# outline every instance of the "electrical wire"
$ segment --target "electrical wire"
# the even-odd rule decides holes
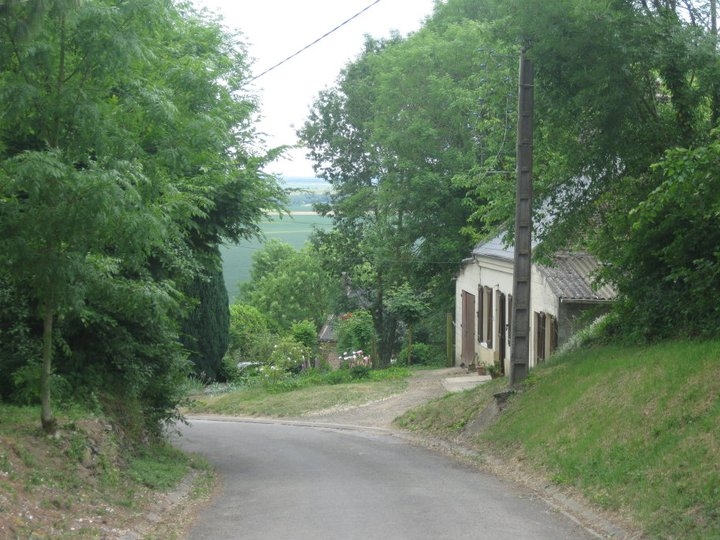
[[[274,70],[292,59],[318,43],[332,34],[380,2],[382,0],[375,0],[375,1],[335,27],[304,47],[277,63],[262,72],[258,75],[251,78],[248,82],[253,82]]]

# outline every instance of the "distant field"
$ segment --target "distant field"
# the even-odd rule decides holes
[[[325,230],[331,227],[332,219],[316,215],[312,211],[312,203],[321,198],[328,187],[319,179],[291,179],[286,182],[288,187],[307,190],[309,193],[295,194],[291,196],[290,209],[293,213],[291,217],[276,218],[260,224],[266,240],[273,239],[278,239],[286,242],[298,249],[304,245],[311,232],[316,228]],[[248,280],[252,261],[253,254],[262,249],[265,240],[244,241],[238,245],[222,246],[221,250],[225,282],[231,304],[237,296],[239,284]]]
[[[331,228],[331,218],[314,215],[296,215],[291,217],[287,217],[280,221],[270,221],[262,223],[261,227],[267,239],[278,239],[286,242],[298,249],[304,245],[314,228],[327,229]],[[253,254],[262,249],[263,241],[254,240],[244,242],[238,245],[220,247],[223,260],[223,268],[225,281],[231,304],[236,297],[238,292],[238,284],[248,280],[251,266]]]

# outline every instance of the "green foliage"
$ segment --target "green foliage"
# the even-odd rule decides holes
[[[348,298],[343,306],[345,310],[368,309],[372,313],[378,338],[378,361],[386,365],[397,343],[397,317],[386,310],[385,297],[387,291],[407,280],[415,290],[428,290],[433,302],[444,310],[454,297],[450,281],[456,265],[470,250],[473,238],[464,234],[475,196],[454,181],[457,175],[468,173],[481,154],[474,143],[483,137],[477,132],[478,105],[476,51],[483,41],[483,26],[471,20],[457,25],[423,29],[405,40],[396,35],[385,41],[367,40],[363,54],[344,68],[336,87],[321,92],[300,135],[309,148],[318,173],[334,187],[329,204],[317,206],[324,214],[333,216],[334,231],[316,234],[315,242],[324,264],[345,285]]]
[[[371,366],[367,365],[357,364],[359,365],[354,365],[349,368],[349,372],[352,379],[356,379],[357,380],[362,379],[366,379],[370,376]]]
[[[119,4],[106,1],[58,3],[48,10],[43,3],[10,2],[0,12],[0,96],[13,107],[4,108],[0,134],[0,237],[2,289],[23,295],[17,311],[30,308],[11,328],[16,337],[36,338],[42,345],[41,395],[43,424],[49,432],[54,429],[49,388],[53,368],[70,382],[79,400],[106,392],[105,401],[117,403],[112,394],[126,398],[130,414],[116,413],[115,418],[141,416],[143,428],[159,433],[163,421],[173,419],[186,366],[178,341],[179,327],[188,307],[179,291],[189,291],[196,277],[213,273],[218,243],[256,234],[258,220],[283,202],[282,190],[261,169],[277,152],[260,157],[247,149],[255,143],[252,125],[255,103],[242,89],[248,70],[244,50],[235,37],[186,6],[154,0]],[[214,332],[215,338],[197,341],[213,344],[213,362],[222,357],[222,332]],[[23,338],[3,363],[18,363],[27,340]],[[202,307],[221,305],[201,297]],[[215,331],[227,324],[215,318]],[[12,348],[1,338],[3,352]]]
[[[421,365],[425,366],[436,365],[444,365],[444,359],[436,353],[430,345],[420,342],[412,344],[410,361],[408,361],[408,355],[409,349],[407,346],[402,348],[398,355],[398,363],[401,365]]]
[[[337,350],[346,353],[351,353],[355,351],[361,351],[372,352],[375,348],[375,343],[376,337],[372,315],[367,311],[361,310],[343,315],[337,323]]]
[[[194,281],[187,295],[197,303],[185,320],[183,326],[183,343],[189,351],[189,358],[193,365],[194,372],[199,375],[203,374],[208,380],[224,379],[222,361],[228,348],[230,331],[230,315],[228,305],[228,297],[224,282],[222,270],[212,272],[208,277],[198,276]]]
[[[228,355],[234,362],[251,362],[264,361],[269,357],[271,345],[267,347],[262,345],[267,340],[263,337],[269,335],[269,325],[264,315],[255,307],[245,304],[236,303],[230,306],[230,339]]]
[[[323,269],[317,255],[310,245],[298,251],[286,243],[271,239],[253,258],[252,280],[241,287],[241,297],[242,301],[259,309],[270,322],[274,330],[285,332],[289,331],[294,323],[309,319],[318,329],[330,311],[332,304],[337,295],[338,286]]]
[[[35,359],[30,361],[10,374],[14,390],[10,397],[13,403],[20,405],[36,405],[40,403],[42,394],[40,385],[42,366],[39,361]],[[50,381],[50,390],[56,402],[60,404],[68,403],[72,395],[72,389],[68,381],[63,376],[56,374],[52,374]]]
[[[312,352],[310,348],[290,337],[287,337],[280,340],[276,345],[268,360],[270,365],[281,370],[296,373],[309,366],[312,359]]]
[[[639,201],[636,192],[628,196],[627,214],[608,221],[608,235],[597,240],[596,249],[609,264],[604,270],[603,277],[617,284],[622,297],[616,312],[623,318],[619,327],[625,336],[653,340],[671,337],[702,336],[716,336],[720,334],[720,308],[708,292],[720,287],[720,236],[717,225],[720,214],[720,184],[715,173],[720,162],[720,142],[716,139],[708,144],[692,149],[671,149],[652,170],[657,177],[629,184],[637,192],[657,185]]]
[[[395,315],[402,321],[410,325],[419,322],[428,310],[427,299],[427,293],[419,293],[411,288],[407,281],[388,291],[386,301],[387,309],[390,313]]]
[[[290,333],[293,339],[299,343],[303,344],[307,348],[312,351],[317,349],[318,343],[317,330],[315,325],[312,321],[304,320],[292,324]]]
[[[31,358],[40,358],[41,354],[40,349],[39,330],[34,320],[32,305],[26,294],[9,280],[0,278],[0,401],[9,400],[15,389],[15,384],[11,375],[19,369]]]
[[[413,358],[413,333],[414,325],[419,322],[428,310],[427,300],[427,293],[416,293],[405,281],[401,285],[388,291],[386,302],[388,312],[396,317],[407,325],[407,332],[406,336],[407,348],[405,359],[409,365]]]

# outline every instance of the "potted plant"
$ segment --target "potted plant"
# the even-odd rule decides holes
[[[486,375],[487,373],[487,368],[486,364],[483,363],[479,361],[476,367],[478,376],[479,375]]]

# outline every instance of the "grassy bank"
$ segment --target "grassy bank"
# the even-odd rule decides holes
[[[652,538],[702,539],[720,538],[720,342],[679,342],[641,348],[605,347],[575,352],[556,359],[533,371],[522,391],[512,399],[508,408],[495,425],[468,439],[477,449],[526,463],[556,483],[579,489],[588,499],[604,508],[630,517]],[[500,387],[496,385],[449,396],[407,414],[400,422],[406,428],[453,438],[462,433],[466,425]]]
[[[56,413],[60,427],[57,437],[51,438],[41,433],[38,408],[23,408],[0,405],[0,538],[31,538],[78,539],[114,538],[133,531],[143,538],[176,538],[185,524],[183,519],[192,513],[182,511],[183,505],[191,505],[208,495],[213,483],[212,475],[204,463],[193,457],[182,454],[168,444],[148,445],[141,452],[129,450],[103,420],[81,411]],[[184,487],[182,500],[171,505],[166,494],[176,491],[178,484],[192,477],[192,484]]]

